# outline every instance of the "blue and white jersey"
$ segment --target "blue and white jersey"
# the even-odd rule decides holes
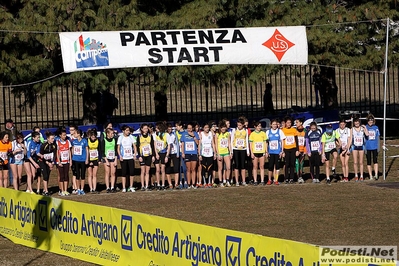
[[[306,148],[308,153],[318,153],[322,151],[321,141],[322,135],[320,131],[319,130],[315,130],[315,131],[310,130],[306,135]]]
[[[81,162],[85,162],[87,158],[87,153],[86,148],[88,148],[88,143],[86,138],[82,138],[80,142],[78,139],[75,139],[71,141],[72,149],[72,160],[74,161]]]
[[[31,139],[32,140],[27,141],[26,148],[27,146],[27,152],[26,157],[27,159],[31,158],[35,160],[37,160],[37,154],[41,152],[40,151],[41,142],[36,142]]]
[[[272,129],[268,129],[266,133],[268,145],[268,149],[267,149],[269,154],[280,154],[282,151],[282,141],[286,138],[284,133],[283,131],[279,129],[274,130]]]
[[[199,133],[195,132],[190,133],[195,136],[194,137],[190,136],[188,132],[185,131],[181,136],[180,140],[182,144],[183,146],[184,144],[184,153],[187,154],[198,154],[198,146],[195,140],[199,140],[200,139],[198,134]]]
[[[366,137],[366,150],[378,150],[379,148],[379,142],[380,134],[379,129],[376,125],[372,125],[371,128],[367,123],[366,127],[368,131],[369,135],[367,136]]]

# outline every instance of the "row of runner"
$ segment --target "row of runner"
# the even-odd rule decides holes
[[[212,122],[207,123],[201,128],[197,123],[189,123],[184,127],[180,121],[174,125],[163,122],[156,123],[155,128],[150,124],[141,123],[139,135],[133,135],[133,130],[127,126],[121,127],[122,133],[118,136],[111,123],[107,123],[99,138],[96,129],[91,129],[84,134],[77,126],[70,126],[68,136],[66,128],[60,127],[55,133],[47,132],[45,141],[40,132],[40,128],[35,127],[32,133],[25,137],[18,132],[13,141],[9,140],[9,132],[0,132],[0,187],[8,187],[8,171],[11,170],[14,177],[13,187],[19,190],[23,167],[27,176],[27,192],[34,193],[32,182],[37,179],[36,193],[40,193],[41,184],[43,184],[43,195],[49,195],[48,184],[51,170],[57,169],[60,196],[68,196],[70,167],[72,171],[72,194],[85,195],[84,189],[87,172],[90,193],[97,193],[97,172],[100,163],[104,166],[104,180],[107,192],[116,192],[116,171],[119,159],[122,179],[122,192],[135,192],[134,181],[136,160],[140,165],[140,176],[141,190],[175,188],[217,187],[216,176],[220,187],[245,185],[249,183],[265,185],[279,184],[280,167],[284,167],[284,183],[303,183],[303,168],[305,157],[308,155],[312,182],[319,183],[320,165],[325,164],[326,182],[330,183],[333,176],[344,182],[349,182],[349,157],[353,155],[354,181],[364,181],[363,157],[366,152],[369,179],[378,179],[378,142],[380,134],[374,118],[370,113],[366,125],[362,125],[360,119],[355,119],[350,129],[345,120],[340,121],[339,126],[335,131],[329,124],[323,134],[315,122],[311,123],[309,128],[305,129],[301,118],[294,120],[288,116],[282,121],[273,119],[269,130],[264,131],[260,122],[254,122],[252,132],[248,126],[248,120],[244,117],[237,118],[237,128],[230,128],[230,120],[224,119],[218,123]],[[338,157],[342,165],[342,179],[336,172]],[[156,166],[154,184],[150,179],[150,170],[152,165]],[[268,159],[267,177],[264,166]]]

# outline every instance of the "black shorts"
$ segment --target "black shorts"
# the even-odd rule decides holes
[[[144,156],[146,157],[142,157],[142,161],[140,162],[140,166],[151,166],[152,160],[152,156]]]
[[[76,177],[77,176],[76,165],[74,164],[73,163],[71,167],[72,175]]]
[[[198,161],[198,158],[197,154],[185,154],[185,156],[184,161],[187,162]]]
[[[166,153],[160,153],[158,154],[159,156],[159,160],[155,159],[154,164],[165,164]]]
[[[234,169],[236,169],[240,170],[245,169],[245,162],[247,154],[247,151],[245,150],[233,150],[233,155]]]
[[[0,165],[0,170],[9,170],[9,165],[7,164],[4,164]]]
[[[116,159],[108,159],[108,161],[109,163],[114,162],[115,162]],[[102,161],[102,163],[106,163],[106,160],[104,158],[100,161]]]
[[[264,154],[262,153],[254,153],[254,155],[255,157],[260,158],[264,156]]]
[[[273,171],[274,169],[279,170],[280,168],[280,155],[278,154],[270,154],[269,157],[269,162],[268,169],[269,171]]]
[[[352,150],[355,150],[360,151],[364,150],[364,147],[362,146],[354,146],[353,144]]]
[[[97,159],[98,160],[89,161],[89,164],[86,166],[91,167],[98,166],[99,164],[99,160]]]
[[[326,161],[329,161],[330,159],[330,155],[334,153],[334,152],[338,152],[337,151],[336,149],[332,149],[331,151],[327,152],[325,152],[325,157]]]
[[[121,163],[122,177],[125,177],[134,176],[134,166],[135,164],[133,159],[126,159],[120,162]]]

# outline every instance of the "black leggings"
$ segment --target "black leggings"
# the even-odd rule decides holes
[[[292,180],[294,179],[295,169],[296,151],[297,151],[296,148],[292,148],[294,149],[284,149],[285,157],[285,177],[286,181],[288,179]]]
[[[202,157],[201,166],[201,173],[202,177],[205,182],[205,184],[208,183],[210,183],[211,179],[212,181],[213,169],[213,163],[214,161],[213,157]],[[208,182],[207,181],[207,176],[208,178]],[[208,175],[205,174],[207,173]]]
[[[49,179],[50,174],[51,170],[50,169],[46,162],[47,161],[39,161],[39,165],[42,172],[43,178],[43,180],[47,182]]]
[[[75,161],[73,161],[73,165],[75,165],[76,177],[77,180],[85,180],[86,170],[86,166],[85,162]]]
[[[177,157],[177,154],[171,154],[167,163],[166,164],[166,168],[165,170],[166,174],[174,174],[179,173],[180,165],[180,158]],[[170,164],[174,163],[173,164],[173,165]]]
[[[319,179],[320,171],[321,156],[320,155],[318,152],[312,152],[310,158],[309,156],[310,171],[312,179],[314,178]]]
[[[373,158],[373,164],[377,164],[378,163],[377,159],[378,155],[378,150],[367,150],[366,157],[367,161],[367,165],[371,165],[371,158]]]

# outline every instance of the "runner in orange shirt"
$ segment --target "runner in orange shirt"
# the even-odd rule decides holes
[[[12,150],[12,144],[9,140],[9,133],[8,133],[4,131],[0,133],[0,187],[4,187],[6,188],[8,187],[8,183],[9,159],[8,161],[9,154]]]
[[[294,183],[295,165],[295,161],[297,156],[299,156],[298,136],[298,132],[296,128],[292,127],[292,123],[293,119],[289,117],[284,118],[285,126],[282,130],[286,137],[283,143],[283,149],[284,153],[283,154],[285,158],[285,184],[291,183],[290,184]]]
[[[302,178],[303,172],[303,168],[306,151],[306,145],[305,140],[306,130],[303,126],[304,120],[303,118],[299,118],[295,120],[295,122],[296,128],[298,132],[298,140],[299,156],[296,157],[295,165],[295,169],[298,176],[298,183],[304,183],[304,179]]]

